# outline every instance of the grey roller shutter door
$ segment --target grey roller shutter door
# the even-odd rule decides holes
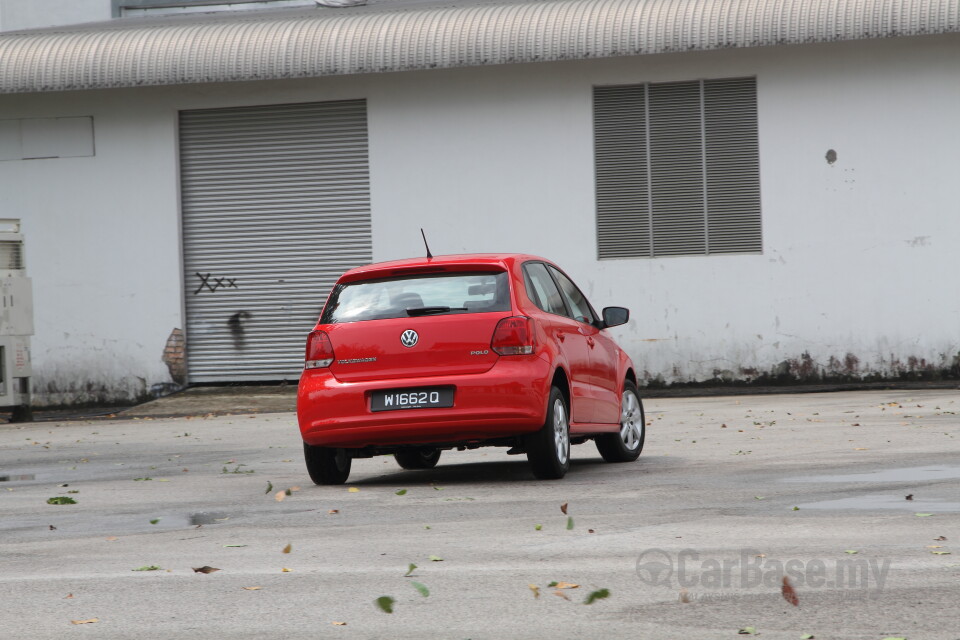
[[[180,113],[180,147],[183,247],[188,373],[190,382],[296,380],[300,375],[306,336],[315,323],[330,288],[343,271],[372,260],[366,104],[364,100],[188,111]]]

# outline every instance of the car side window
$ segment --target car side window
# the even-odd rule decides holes
[[[563,316],[568,315],[560,292],[543,263],[526,263],[524,267],[525,281],[528,295],[537,307],[546,312]]]
[[[556,279],[564,299],[570,308],[574,318],[580,322],[591,324],[595,322],[595,317],[590,305],[584,296],[572,281],[557,269],[550,267],[550,271]]]

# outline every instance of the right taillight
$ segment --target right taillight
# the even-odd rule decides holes
[[[328,367],[334,360],[334,351],[327,332],[315,330],[310,333],[307,339],[305,361],[305,369],[311,369]]]
[[[491,349],[498,354],[503,356],[516,355],[526,355],[534,353],[536,344],[534,325],[532,319],[524,316],[514,316],[500,320],[494,332],[491,344]]]

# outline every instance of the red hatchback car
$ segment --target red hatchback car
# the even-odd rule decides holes
[[[498,446],[510,447],[509,453],[525,453],[538,478],[563,478],[570,465],[570,445],[594,440],[602,458],[613,463],[637,460],[645,440],[645,419],[632,362],[603,329],[628,322],[628,309],[607,306],[599,316],[575,284],[553,262],[531,255],[492,254],[440,256],[373,264],[348,271],[337,281],[307,342],[305,365],[299,384],[297,410],[309,475],[316,484],[343,484],[349,476],[352,459],[391,453],[405,470],[435,467],[442,450]]]

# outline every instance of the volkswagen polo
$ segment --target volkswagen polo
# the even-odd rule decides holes
[[[392,453],[403,469],[427,469],[436,465],[442,451],[492,446],[508,447],[511,454],[525,454],[536,477],[546,479],[562,478],[570,466],[570,445],[593,440],[604,460],[614,462],[636,461],[645,443],[645,418],[633,363],[605,329],[626,323],[630,313],[623,307],[607,307],[598,315],[578,287],[557,265],[541,257],[513,254],[439,256],[380,263],[352,269],[341,276],[330,293],[316,327],[307,338],[305,364],[298,388],[297,410],[308,473],[316,484],[342,484],[348,479],[352,459]]]

